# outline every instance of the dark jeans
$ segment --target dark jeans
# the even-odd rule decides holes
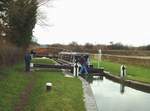
[[[81,68],[79,73],[82,74],[83,74],[83,72],[86,74],[88,74],[87,67],[86,65],[81,65]]]
[[[28,72],[30,71],[30,62],[26,62],[25,65],[25,71]]]

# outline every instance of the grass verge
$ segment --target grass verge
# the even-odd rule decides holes
[[[15,106],[19,101],[21,92],[22,92],[31,81],[35,81],[30,94],[29,96],[27,104],[23,107],[22,111],[85,111],[83,96],[82,84],[80,80],[76,78],[66,78],[60,70],[53,70],[49,69],[44,70],[40,70],[29,73],[25,73],[24,70],[24,65],[20,64],[17,65],[13,67],[9,68],[5,70],[1,70],[0,75],[0,89],[2,89],[0,92],[0,111],[13,111]],[[52,90],[49,92],[46,91],[46,87],[45,86],[46,82],[51,82],[53,85]],[[49,63],[52,64],[55,62],[49,59]],[[45,63],[45,61],[44,60],[40,60],[40,62]],[[39,63],[35,60],[33,60],[37,63]]]
[[[54,63],[56,62],[51,59],[44,57],[42,58],[33,58],[31,62],[37,64],[37,63],[40,64],[56,64]]]
[[[12,111],[14,109],[15,103],[17,103],[18,102],[21,91],[22,91],[30,80],[30,76],[26,76],[26,75],[22,70],[23,65],[19,64],[17,65],[16,65],[10,68],[1,69],[0,74],[0,111]]]
[[[35,77],[36,81],[35,86],[31,95],[29,103],[25,110],[26,111],[65,111],[85,111],[84,107],[82,87],[81,81],[76,78],[65,78],[61,71],[57,71],[59,70],[53,71],[45,70],[44,72],[43,70],[41,71],[35,72],[36,78]],[[53,85],[52,90],[49,92],[46,91],[46,87],[45,86],[46,82],[51,82]]]
[[[148,83],[150,83],[150,69],[138,66],[128,65],[126,65],[127,69],[127,79],[135,80],[138,81]],[[120,68],[121,64],[113,62],[105,61],[101,61],[100,64],[100,66],[105,68],[105,70],[110,72],[111,74],[118,75],[119,77],[120,72]],[[98,61],[96,60],[92,60],[92,62],[95,68],[96,66],[97,68]]]

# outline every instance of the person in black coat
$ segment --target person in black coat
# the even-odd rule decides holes
[[[79,72],[80,74],[84,74],[82,73],[88,74],[87,67],[87,62],[85,57],[83,55],[80,59],[79,63],[81,64],[81,68]]]

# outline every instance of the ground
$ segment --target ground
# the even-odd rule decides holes
[[[125,64],[127,68],[127,79],[135,80],[138,81],[146,83],[150,83],[150,69],[145,67],[137,66],[126,64]],[[119,77],[120,72],[120,68],[121,64],[114,62],[112,62],[104,60],[100,62],[100,67],[104,67],[105,71],[109,71],[111,74],[118,75]],[[98,64],[98,60],[93,59],[92,62],[94,66],[95,67],[99,66],[96,64]]]
[[[0,75],[0,89],[2,89],[0,92],[0,111],[85,111],[83,94],[82,84],[80,80],[76,78],[65,78],[61,70],[52,69],[50,70],[38,70],[28,73],[24,72],[24,65],[22,64],[15,65],[15,66],[1,70]],[[52,90],[49,92],[46,91],[46,87],[45,86],[46,82],[51,82],[53,85]],[[50,64],[54,62],[50,61],[46,60],[44,63],[48,61]]]

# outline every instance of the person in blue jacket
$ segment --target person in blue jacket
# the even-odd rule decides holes
[[[80,59],[80,61],[79,61],[81,65],[81,68],[79,72],[81,74],[86,73],[84,74],[88,74],[87,68],[87,64],[86,59],[83,55]]]
[[[30,71],[30,68],[31,56],[29,52],[26,52],[24,57],[25,65],[25,71],[28,72]]]

